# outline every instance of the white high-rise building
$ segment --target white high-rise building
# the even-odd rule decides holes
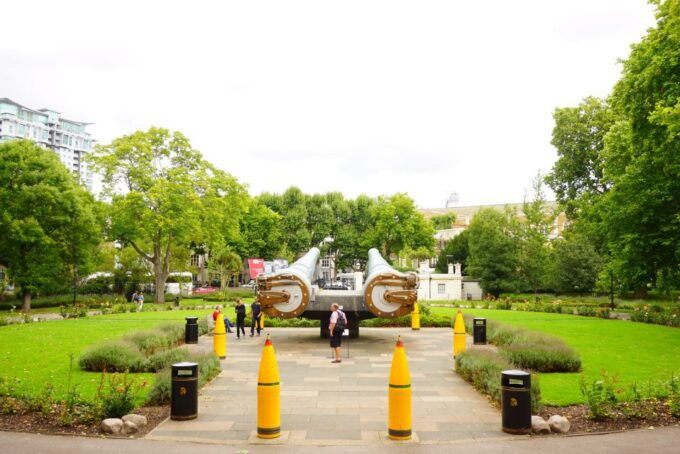
[[[23,106],[7,98],[0,98],[0,142],[23,138],[32,140],[44,147],[53,150],[68,169],[79,175],[80,180],[91,192],[92,188],[92,173],[84,159],[85,155],[92,150],[94,142],[86,128],[90,123],[79,122],[65,119],[61,117],[60,113],[49,109],[42,109],[34,110]]]

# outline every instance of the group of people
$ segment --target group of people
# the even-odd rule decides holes
[[[340,353],[343,333],[348,324],[346,315],[339,308],[338,304],[332,304],[329,328],[330,334],[330,344],[335,353],[335,357],[332,363],[341,363],[341,358]],[[256,331],[260,337],[262,328],[262,319],[263,313],[259,302],[256,300],[250,305],[251,313],[250,337],[254,336]],[[246,307],[239,297],[236,301],[235,311],[236,313],[236,329],[237,339],[240,339],[242,333],[245,338],[245,329]],[[137,304],[139,313],[143,310],[144,296],[142,291],[135,291],[132,296],[133,303]],[[225,325],[228,333],[232,333],[233,326],[225,313],[224,318]],[[222,313],[222,305],[217,305],[212,315],[214,321],[216,321],[219,314]]]
[[[341,354],[342,336],[348,324],[347,318],[344,312],[340,310],[339,305],[334,303],[331,307],[331,313],[329,326],[330,340],[330,345],[334,352],[334,359],[330,362],[335,363],[341,363]],[[251,319],[250,336],[253,337],[256,331],[260,337],[262,327],[261,318],[263,315],[260,304],[256,299],[251,305]],[[236,300],[235,313],[236,311],[236,330],[237,338],[240,339],[242,333],[245,338],[245,329],[246,307],[240,298]],[[217,305],[212,315],[214,321],[216,321],[220,313],[222,313],[222,305]],[[232,333],[232,325],[226,314],[223,318],[228,333]]]
[[[256,300],[250,305],[251,311],[251,318],[250,337],[254,337],[255,331],[260,337],[262,328],[262,319],[263,314],[261,310],[261,304]],[[235,311],[236,313],[236,330],[237,338],[240,339],[242,333],[245,338],[245,329],[246,307],[239,297],[236,301]],[[228,333],[232,333],[232,325],[226,314],[223,316],[225,324]],[[212,315],[215,322],[219,314],[222,313],[222,305],[217,305]]]

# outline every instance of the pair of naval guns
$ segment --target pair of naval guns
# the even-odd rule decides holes
[[[361,289],[349,290],[332,290],[320,289],[312,284],[316,267],[320,253],[319,249],[314,247],[289,267],[270,274],[263,274],[257,277],[257,300],[261,303],[262,311],[270,317],[287,318],[302,317],[315,320],[321,320],[321,337],[328,337],[327,327],[332,304],[337,303],[347,316],[350,337],[358,337],[360,320],[378,317],[389,319],[405,315],[413,311],[413,306],[417,301],[417,292],[419,281],[417,274],[412,272],[402,273],[392,268],[375,248],[369,250],[365,281]]]

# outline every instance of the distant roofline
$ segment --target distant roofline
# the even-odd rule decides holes
[[[36,113],[43,115],[47,115],[45,113],[38,110],[32,109],[18,103],[14,101],[9,98],[3,97],[5,98],[0,98],[0,102],[8,103],[16,106],[20,108],[31,112]]]
[[[511,202],[509,203],[486,204],[480,205],[476,205],[456,206],[452,207],[432,208],[422,208],[421,211],[448,210],[467,208],[480,208],[489,207],[508,206],[512,206],[523,205],[525,202]],[[557,204],[557,201],[553,200],[547,200],[543,203],[550,204]]]
[[[0,98],[0,102],[8,103],[14,105],[23,109],[29,111],[43,115],[47,115],[46,111],[47,112],[53,112],[61,115],[61,112],[52,109],[44,108],[36,110],[29,108],[14,101],[9,98],[3,97]],[[94,124],[95,123],[83,122],[79,121],[71,120],[61,117],[60,121],[74,124],[78,125],[87,126]]]

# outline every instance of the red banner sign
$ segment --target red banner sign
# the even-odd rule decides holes
[[[253,279],[257,278],[258,275],[264,273],[265,269],[265,264],[263,259],[252,258],[248,259],[248,263],[250,278]]]

